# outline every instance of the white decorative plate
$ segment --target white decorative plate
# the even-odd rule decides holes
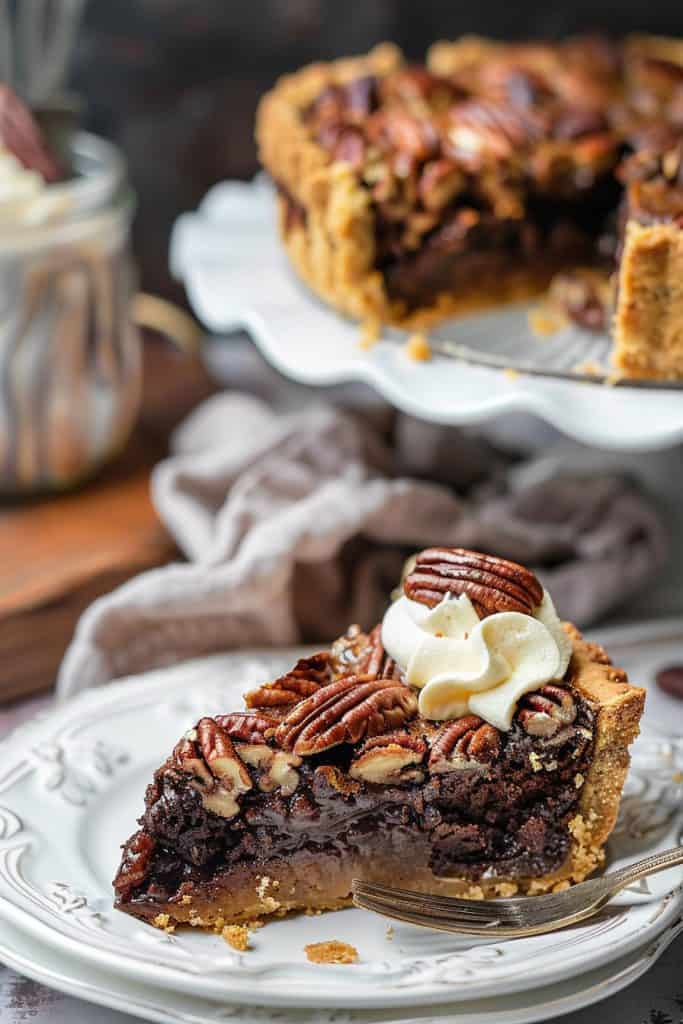
[[[284,670],[300,651],[245,652],[195,661],[85,693],[15,732],[3,745],[0,766],[0,915],[54,947],[75,954],[83,961],[147,983],[205,997],[286,1006],[388,1007],[480,998],[493,990],[499,995],[550,984],[610,962],[654,938],[680,918],[683,901],[680,870],[653,877],[650,895],[628,895],[593,922],[552,935],[505,942],[483,942],[410,927],[397,927],[390,942],[383,919],[354,909],[316,917],[290,917],[255,933],[253,951],[238,955],[218,937],[185,931],[169,936],[112,909],[110,884],[119,858],[119,844],[131,834],[143,805],[144,787],[179,736],[203,714],[238,707],[245,688]],[[620,825],[612,845],[611,860],[616,864],[674,844],[680,839],[683,766],[683,738],[650,731],[638,743]],[[349,941],[358,947],[361,961],[352,968],[311,965],[303,953],[305,943],[333,938]],[[616,656],[629,667],[629,650],[639,657],[645,683],[660,658],[660,635],[629,629],[621,634],[632,646],[613,644]],[[669,639],[680,651],[681,623],[667,626]],[[663,707],[662,721],[676,721]],[[648,649],[653,665],[644,664]]]
[[[683,930],[683,919],[679,919],[644,948],[599,969],[557,984],[514,995],[400,1011],[347,1011],[335,1009],[287,1010],[221,1003],[157,988],[95,968],[48,946],[0,921],[0,961],[23,975],[88,1003],[64,1006],[64,1017],[71,1024],[93,1024],[90,1003],[116,1010],[110,1015],[100,1010],[97,1017],[98,1024],[121,1024],[120,1011],[163,1024],[272,1024],[451,1024],[455,1019],[460,1024],[531,1024],[536,1021],[545,1021],[591,1005],[617,993],[640,978]]]
[[[582,363],[599,363],[607,370],[608,339],[569,328],[543,341],[534,336],[527,325],[526,307],[515,307],[452,321],[430,335],[451,357],[438,356],[428,363],[415,363],[402,352],[400,332],[388,332],[369,352],[359,347],[360,328],[323,305],[296,279],[276,238],[272,192],[262,177],[251,184],[228,182],[213,187],[195,213],[181,215],[173,230],[170,258],[172,270],[184,283],[195,312],[210,329],[219,333],[246,328],[267,359],[282,373],[307,385],[325,385],[364,380],[396,407],[419,418],[445,424],[470,424],[484,421],[507,412],[531,412],[575,439],[600,447],[625,450],[650,450],[671,445],[683,438],[683,395],[675,386],[614,386],[592,383],[576,367]],[[517,376],[501,372],[501,367],[530,371]]]

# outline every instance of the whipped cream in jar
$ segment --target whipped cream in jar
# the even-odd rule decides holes
[[[65,487],[86,475],[126,440],[138,408],[141,366],[138,334],[129,314],[134,282],[129,249],[129,233],[133,207],[132,197],[125,184],[125,166],[117,147],[90,134],[78,133],[69,146],[70,177],[50,183],[5,148],[0,151],[0,378],[0,493],[19,494]]]
[[[141,398],[142,374],[140,323],[161,330],[189,352],[197,345],[196,327],[187,316],[156,297],[135,295],[135,274],[130,249],[130,228],[135,205],[122,155],[115,145],[83,131],[72,136],[67,151],[68,173],[53,174],[41,158],[35,135],[28,155],[17,146],[0,145],[0,494],[19,495],[65,488],[82,480],[123,447],[135,423]],[[0,103],[0,128],[8,125]]]

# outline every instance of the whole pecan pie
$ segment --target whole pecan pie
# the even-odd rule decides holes
[[[614,362],[624,377],[683,377],[683,163],[683,41],[636,35],[618,44],[589,36],[556,43],[502,43],[472,36],[432,46],[423,65],[407,65],[396,48],[386,43],[362,57],[312,65],[280,80],[260,104],[256,131],[262,162],[278,186],[281,235],[296,270],[314,291],[343,313],[366,322],[421,326],[471,309],[543,292],[555,274],[588,266],[616,276],[616,288],[590,288],[586,301],[571,301],[565,313],[587,327],[603,329],[614,318]]]
[[[114,884],[117,907],[165,928],[180,923],[212,928],[300,909],[332,909],[348,905],[353,877],[437,893],[474,897],[544,892],[587,877],[603,860],[603,848],[615,821],[628,762],[628,746],[637,733],[645,692],[631,685],[599,646],[586,642],[572,625],[560,623],[550,599],[533,572],[516,563],[470,551],[438,548],[421,552],[404,581],[403,592],[371,633],[354,626],[329,649],[299,661],[289,672],[246,693],[244,710],[203,718],[181,739],[148,788],[139,830],[127,842]]]

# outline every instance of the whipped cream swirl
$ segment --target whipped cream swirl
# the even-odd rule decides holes
[[[0,144],[0,223],[4,222],[24,220],[29,213],[34,202],[46,188],[46,182],[37,171],[25,168],[16,156]]]
[[[17,157],[0,143],[0,226],[26,226],[41,225],[55,220],[64,215],[70,204],[65,188],[60,184],[51,184],[36,170],[25,167]]]
[[[532,615],[515,612],[499,612],[480,620],[468,596],[447,596],[433,609],[402,595],[386,612],[382,627],[382,639],[385,649],[404,671],[409,684],[420,690],[419,709],[423,716],[436,720],[457,718],[469,713],[476,714],[498,729],[509,730],[518,701],[521,697],[550,681],[564,677],[571,655],[571,641],[564,631],[549,595],[544,591],[543,599]]]

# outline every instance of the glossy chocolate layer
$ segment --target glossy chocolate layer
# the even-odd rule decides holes
[[[508,878],[544,876],[561,865],[569,849],[568,823],[576,808],[581,781],[591,757],[592,713],[586,701],[577,700],[577,713],[573,726],[550,738],[530,735],[519,721],[501,739],[499,755],[493,763],[472,763],[443,772],[426,772],[422,781],[394,785],[359,782],[348,774],[354,748],[343,745],[302,763],[298,787],[290,796],[253,790],[243,795],[239,815],[228,820],[206,809],[191,777],[169,761],[158,771],[147,793],[145,813],[140,820],[142,831],[127,844],[116,885],[118,906],[147,917],[153,908],[190,891],[200,894],[238,872],[262,873],[270,862],[283,860],[292,865],[317,853],[352,859],[358,870],[380,863],[384,856],[398,856],[416,869],[427,868],[437,876]],[[130,871],[139,849],[141,833],[147,849],[143,871]]]

